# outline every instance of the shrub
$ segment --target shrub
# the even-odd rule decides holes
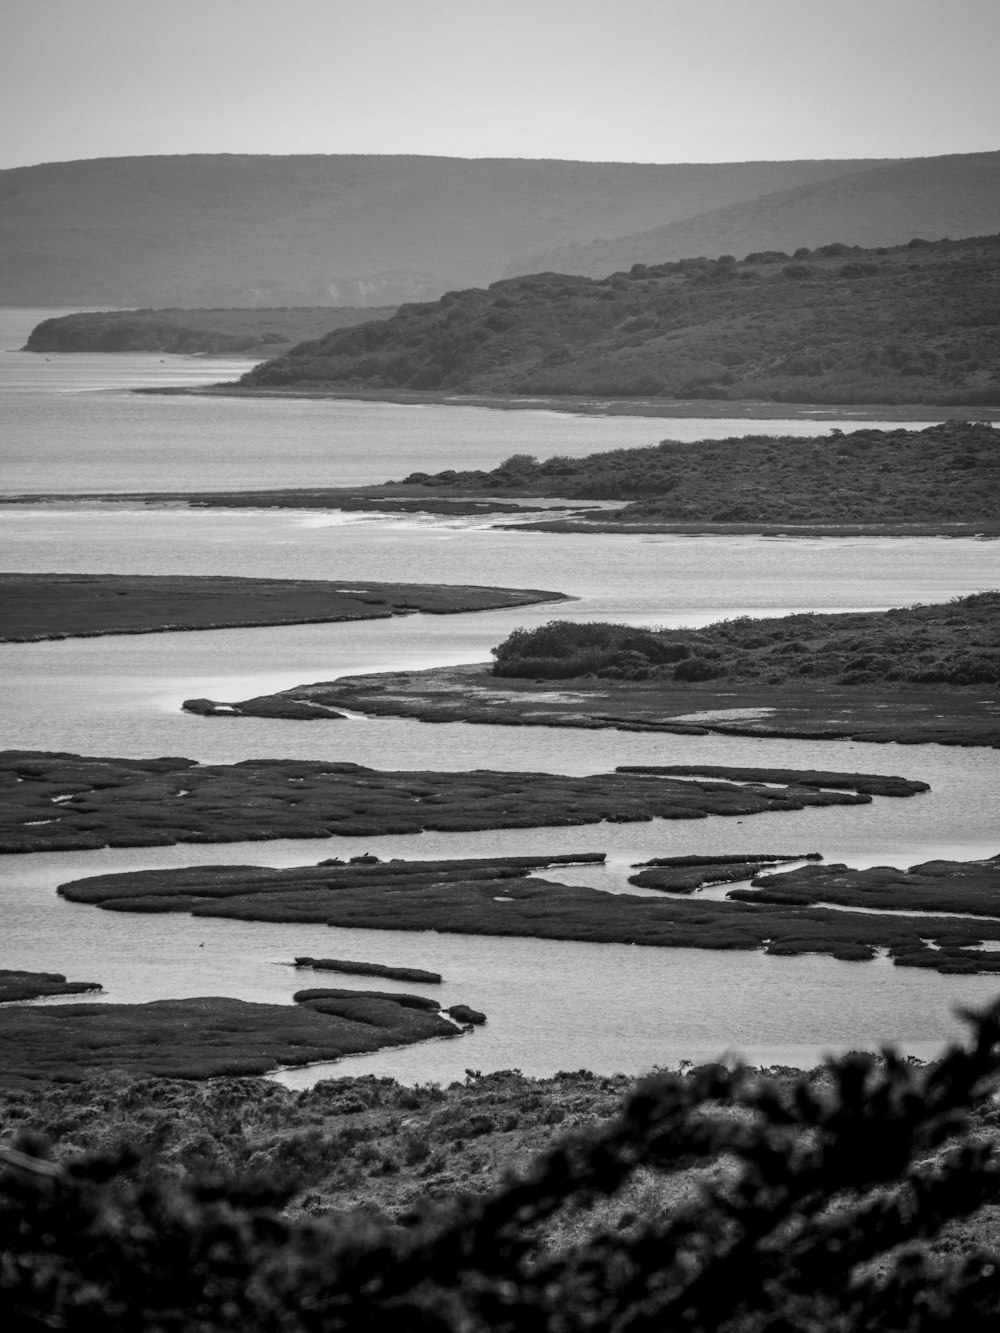
[[[0,1195],[0,1298],[17,1333],[38,1329],[179,1330],[301,1333],[423,1329],[437,1333],[577,1333],[597,1329],[686,1329],[690,1333],[844,1333],[856,1329],[925,1333],[993,1327],[1000,1291],[1000,1254],[974,1243],[960,1250],[944,1228],[994,1199],[1000,1178],[1000,1155],[982,1133],[1000,1068],[998,1010],[971,1017],[975,1039],[924,1070],[890,1051],[881,1059],[855,1053],[829,1063],[823,1076],[768,1077],[750,1069],[715,1066],[656,1076],[638,1087],[615,1120],[596,1130],[574,1133],[490,1195],[422,1209],[399,1227],[373,1216],[290,1219],[279,1212],[286,1195],[250,1181],[192,1179],[177,1185],[156,1180],[129,1154],[55,1164],[36,1140],[1,1150]],[[701,1174],[700,1190],[619,1214],[609,1225],[584,1219],[593,1204],[619,1196],[640,1172],[656,1175],[689,1164]]]

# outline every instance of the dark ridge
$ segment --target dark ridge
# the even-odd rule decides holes
[[[756,400],[818,404],[932,404],[970,407],[1000,403],[1000,382],[996,370],[1000,345],[1000,235],[986,235],[963,240],[920,241],[872,249],[835,242],[781,256],[756,252],[739,261],[731,255],[641,265],[598,279],[548,271],[445,294],[437,302],[404,305],[388,320],[330,333],[256,367],[238,381],[245,388],[285,389],[308,385],[334,389],[443,391],[472,394],[659,398],[716,401]]]

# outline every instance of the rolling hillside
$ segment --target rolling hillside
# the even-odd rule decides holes
[[[488,288],[449,293],[436,303],[403,306],[393,318],[330,334],[255,368],[240,382],[249,388],[315,384],[336,388],[444,390],[458,393],[625,396],[819,403],[911,403],[963,405],[1000,404],[1000,235],[952,242],[913,241],[897,248],[866,250],[837,243],[811,251],[753,253],[740,263],[731,257],[643,266],[601,280],[549,273],[504,280]]]
[[[490,283],[518,256],[573,242],[640,232],[746,200],[882,165],[859,160],[670,165],[400,156],[246,156],[221,154],[97,159],[0,170],[0,305],[201,306],[384,306],[437,297],[450,288]]]
[[[393,315],[393,308],[293,307],[285,308],[176,309],[82,312],[42,320],[31,332],[23,350],[40,353],[151,351],[183,354],[276,356],[303,340],[324,335],[331,330]]]
[[[915,236],[933,240],[981,235],[1000,230],[1000,152],[901,161],[875,165],[859,172],[781,190],[670,223],[645,232],[586,244],[574,243],[519,258],[507,268],[507,276],[549,270],[597,277],[641,263],[659,263],[697,255],[742,254],[761,249],[787,250],[843,242],[871,247],[901,244]]]

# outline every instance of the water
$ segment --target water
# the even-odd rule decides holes
[[[236,379],[252,362],[146,354],[41,355],[17,352],[35,324],[55,311],[0,310],[0,406],[4,444],[4,465],[0,493],[174,491],[356,485],[381,481],[417,470],[434,472],[455,467],[493,467],[513,453],[579,456],[604,449],[653,444],[666,437],[688,440],[753,432],[772,434],[820,434],[837,425],[850,430],[861,422],[761,421],[748,427],[727,419],[652,420],[644,418],[575,416],[547,411],[494,411],[478,408],[359,403],[347,401],[147,397],[128,390],[153,384],[203,384]]]
[[[816,850],[851,865],[908,864],[940,856],[979,857],[999,852],[1000,754],[994,751],[453,725],[370,718],[334,724],[196,718],[179,711],[184,697],[237,698],[346,673],[481,660],[512,628],[560,616],[695,625],[727,615],[870,608],[942,599],[1000,584],[1000,547],[971,539],[839,540],[548,535],[492,530],[480,520],[378,518],[289,511],[204,511],[90,503],[0,508],[0,570],[200,573],[484,583],[549,588],[573,594],[577,602],[455,617],[418,616],[364,623],[101,638],[0,646],[5,746],[139,756],[182,754],[214,763],[269,756],[340,759],[384,767],[602,772],[622,763],[695,763],[837,768],[922,777],[933,789],[917,798],[778,815],[588,827],[102,851],[0,858],[6,923],[0,963],[103,981],[109,1002],[212,993],[282,1003],[315,976],[286,966],[297,953],[433,967],[447,977],[439,998],[485,1009],[490,1022],[471,1037],[343,1061],[332,1072],[387,1072],[412,1081],[460,1077],[465,1068],[630,1070],[739,1050],[756,1061],[811,1063],[821,1051],[894,1041],[925,1055],[958,1030],[950,1009],[991,998],[997,982],[835,960],[364,931],[105,913],[55,897],[57,883],[105,871],[215,863],[294,865],[371,850],[382,856],[437,857],[605,850],[606,868],[560,870],[558,878],[620,893],[634,861],[680,853]],[[489,465],[514,452],[579,453],[675,435],[802,429],[801,423],[671,422],[368,404],[136,398],[123,389],[159,377],[216,378],[220,363],[176,357],[36,358],[0,354],[0,410],[5,420],[3,490],[100,490],[345,483],[470,462]],[[317,1077],[322,1069],[286,1075],[292,1083]]]

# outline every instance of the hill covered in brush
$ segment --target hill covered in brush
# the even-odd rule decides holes
[[[691,164],[644,164],[386,155],[191,155],[111,158],[44,164],[0,171],[0,304],[31,306],[390,306],[496,280],[518,256],[569,243],[639,232],[770,193],[883,164],[864,160]]]
[[[796,614],[778,618],[737,617],[697,629],[651,630],[621,624],[554,621],[534,629],[518,629],[493,650],[495,676],[538,678],[569,678],[590,675],[612,678],[700,681],[718,679],[771,685],[820,681],[848,685],[881,685],[888,682],[960,686],[1000,684],[1000,592],[989,591],[938,604],[876,612]]]
[[[740,261],[729,255],[643,266],[600,279],[545,273],[501,281],[488,288],[449,292],[435,303],[405,305],[389,320],[330,334],[257,367],[240,381],[249,388],[315,384],[337,389],[401,389],[528,395],[658,396],[685,399],[819,403],[913,403],[970,405],[1000,402],[1000,235],[953,241],[912,240],[903,246],[865,250],[837,242],[811,250],[753,252]]]
[[[951,421],[920,430],[863,429],[848,433],[835,430],[825,437],[749,436],[691,442],[664,440],[660,445],[600,452],[577,459],[556,456],[543,462],[516,454],[491,471],[447,471],[439,474],[413,473],[403,483],[454,492],[624,501],[621,510],[593,510],[576,515],[578,521],[743,523],[747,522],[824,523],[986,522],[1000,514],[1000,432],[987,423]]]
[[[793,250],[802,245],[816,247],[841,240],[869,247],[902,243],[914,236],[959,238],[990,233],[1000,230],[1000,153],[990,152],[867,164],[865,170],[800,184],[708,211],[695,217],[668,221],[641,233],[585,243],[572,243],[523,257],[509,267],[505,276],[548,270],[598,277],[637,263],[659,263],[698,254],[746,253],[760,248]]]
[[[78,312],[41,321],[31,332],[23,350],[34,352],[162,352],[181,354],[276,356],[302,340],[365,321],[392,316],[394,309],[307,307],[278,308],[174,309]]]

